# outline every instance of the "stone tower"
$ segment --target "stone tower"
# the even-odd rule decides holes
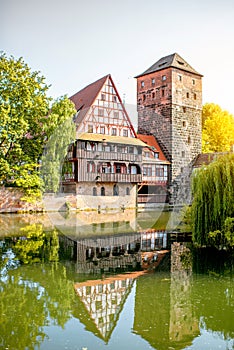
[[[169,188],[169,199],[172,204],[184,204],[190,202],[190,177],[192,169],[192,164],[197,155],[201,152],[201,125],[202,103],[202,76],[194,69],[181,57],[176,53],[162,58],[137,77],[138,132],[144,134],[153,134],[170,162],[171,162]]]

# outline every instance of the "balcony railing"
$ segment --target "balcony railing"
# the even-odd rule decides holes
[[[91,173],[81,174],[82,173],[78,174],[78,181],[83,182],[122,182],[126,183],[130,182],[135,183],[141,182],[141,174],[131,174],[111,173]]]
[[[125,153],[112,152],[94,151],[89,151],[81,149],[77,149],[77,158],[89,159],[94,160],[98,160],[117,161],[122,161],[137,162],[141,162],[142,160],[142,155],[137,154]]]

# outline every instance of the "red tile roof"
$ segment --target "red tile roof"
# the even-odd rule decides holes
[[[71,95],[70,99],[75,105],[75,107],[77,111],[81,111],[82,109],[82,113],[80,112],[76,121],[77,123],[81,122],[87,112],[89,108],[93,103],[101,89],[104,84],[106,80],[110,75],[109,74],[92,83],[87,86],[72,96]]]
[[[218,159],[217,158],[225,154],[226,153],[205,153],[203,154],[199,154],[196,158],[193,165],[194,168],[198,168],[204,165],[208,165],[214,161]]]
[[[159,160],[167,161],[167,160],[158,143],[155,137],[152,135],[137,134],[137,138],[138,138],[142,141],[148,145],[152,148],[157,152],[159,153]]]

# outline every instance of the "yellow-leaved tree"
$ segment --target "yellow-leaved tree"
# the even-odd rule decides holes
[[[219,105],[212,103],[207,103],[203,106],[202,115],[202,153],[220,152],[224,152],[229,151],[234,144],[234,116],[228,112],[222,109]]]

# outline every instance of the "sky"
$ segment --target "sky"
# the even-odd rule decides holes
[[[134,77],[144,71],[161,58],[176,52],[181,56],[196,70],[203,75],[203,103],[215,103],[234,115],[234,0],[85,0],[0,0],[0,50],[5,52],[8,56],[12,55],[16,58],[22,57],[33,71],[40,71],[50,86],[49,95],[55,98],[65,95],[71,96],[89,84],[107,74],[111,74],[120,95],[125,100],[126,104],[136,105],[136,81]]]

